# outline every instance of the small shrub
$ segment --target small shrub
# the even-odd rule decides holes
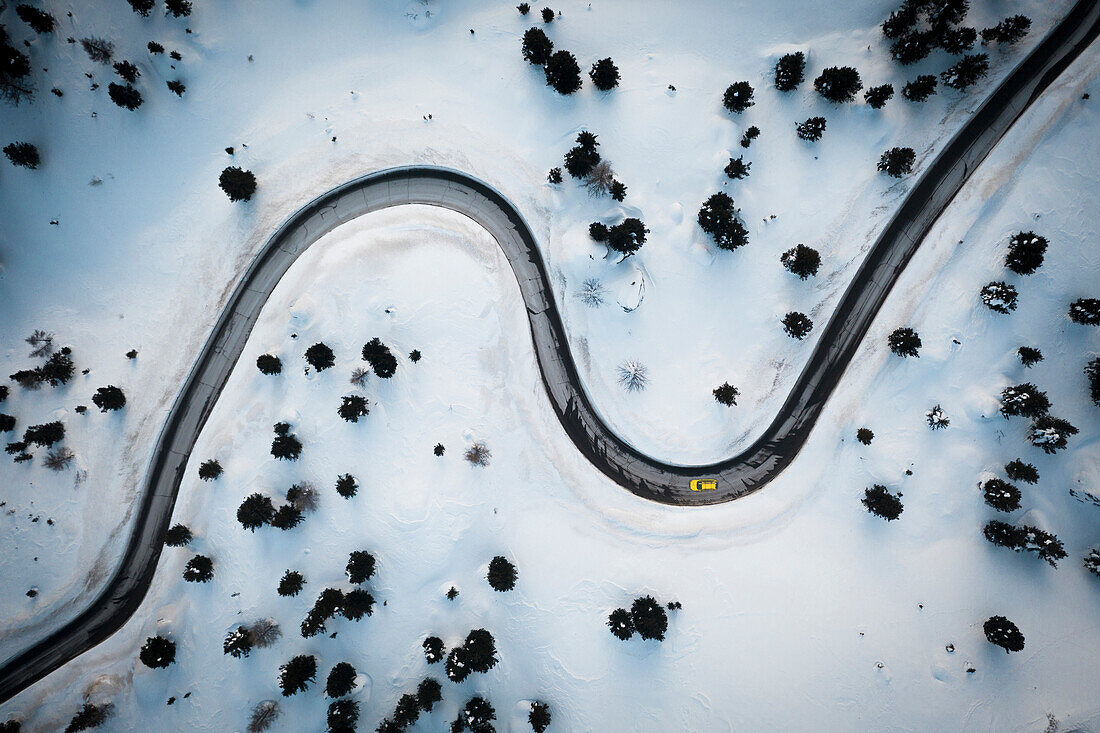
[[[464,455],[465,459],[473,465],[479,466],[483,467],[489,465],[491,458],[491,451],[485,443],[479,441],[472,444],[466,451]]]
[[[548,182],[555,185],[561,184],[563,181],[562,171],[560,167],[555,167],[550,169],[547,178]]]
[[[63,446],[62,447],[50,450],[44,460],[43,465],[47,468],[53,471],[61,471],[67,469],[72,460],[76,457],[71,450]]]
[[[938,404],[926,412],[926,419],[927,423],[932,430],[943,429],[949,426],[950,420],[946,415],[941,406]]]
[[[179,97],[181,97],[186,91],[186,86],[182,81],[177,79],[178,80],[167,80],[166,85],[168,89]]]
[[[749,148],[752,141],[759,137],[760,131],[757,126],[750,126],[743,134],[739,144],[744,148]]]
[[[748,177],[751,164],[743,162],[743,155],[736,158],[730,158],[729,163],[725,166],[724,171],[728,178],[740,180]]]

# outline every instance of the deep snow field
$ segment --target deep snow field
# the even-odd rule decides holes
[[[1081,367],[1100,347],[1097,331],[1064,318],[1071,299],[1097,296],[1100,54],[1091,48],[1018,123],[958,197],[903,276],[796,463],[763,492],[730,504],[687,511],[639,501],[593,471],[562,432],[539,382],[523,305],[507,262],[486,233],[460,215],[417,206],[370,214],[331,232],[298,260],[273,294],[193,454],[173,517],[197,533],[189,549],[166,549],[144,606],[119,633],[0,708],[31,731],[62,729],[87,692],[117,707],[107,730],[243,730],[252,704],[277,696],[277,667],[298,653],[318,655],[321,682],[284,702],[278,730],[323,729],[323,674],[344,659],[362,672],[360,730],[371,730],[428,673],[444,682],[444,703],[412,729],[441,730],[473,693],[492,700],[502,730],[527,730],[525,700],[549,701],[556,730],[1044,730],[1053,714],[1064,729],[1099,730],[1100,582],[1080,565],[1100,534],[1100,443]],[[0,656],[11,655],[73,614],[110,574],[126,536],[129,512],[168,406],[249,257],[299,204],[358,173],[418,161],[460,168],[490,182],[517,204],[541,240],[584,383],[609,424],[643,452],[686,464],[729,456],[769,422],[815,343],[786,338],[777,321],[788,310],[804,310],[822,327],[860,258],[913,179],[894,183],[873,170],[880,151],[911,144],[922,167],[993,85],[1047,30],[1069,3],[975,3],[967,23],[981,27],[1013,11],[1032,16],[1032,33],[1012,51],[991,50],[991,77],[964,96],[946,89],[919,106],[896,97],[879,113],[860,103],[834,108],[804,87],[782,96],[768,82],[777,55],[806,49],[808,79],[830,64],[856,65],[867,86],[942,70],[945,56],[902,70],[889,61],[878,25],[895,3],[835,3],[822,15],[793,2],[762,5],[566,3],[546,32],[587,66],[610,54],[624,75],[620,89],[559,97],[519,55],[519,36],[531,24],[506,3],[197,3],[190,21],[136,17],[122,1],[102,9],[78,8],[55,39],[33,42],[36,67],[51,67],[33,106],[0,109],[7,138],[34,140],[44,152],[40,171],[4,167],[0,179],[0,361],[9,373],[31,364],[22,338],[38,327],[52,331],[89,373],[64,387],[14,391],[2,407],[26,425],[61,418],[79,465],[60,475],[33,464],[0,463],[0,565]],[[985,542],[979,528],[994,515],[975,486],[1017,456],[1037,465],[1042,478],[1010,518],[1055,532],[1069,552],[1058,568]],[[359,548],[378,557],[373,617],[333,623],[338,638],[301,638],[297,626],[322,587],[341,586],[347,553]],[[997,414],[1002,387],[1033,380],[1080,433],[1055,457],[1026,444],[1026,421]],[[83,75],[110,76],[62,40],[67,34],[110,36],[120,57],[141,61],[146,104],[134,114],[114,107]],[[590,129],[629,190],[624,204],[589,197],[576,182],[544,183],[580,129]],[[276,497],[300,479],[321,489],[320,509],[294,530],[244,531],[234,517],[241,498],[257,490]],[[451,645],[479,626],[494,632],[501,664],[456,686],[425,663],[419,642],[434,632]],[[363,343],[378,335],[401,360],[394,380],[367,379],[371,415],[350,425],[334,413]],[[608,611],[644,594],[680,602],[664,643],[615,640],[604,625]],[[737,253],[718,252],[693,221],[702,199],[726,189],[741,207],[752,241]],[[653,231],[639,255],[619,264],[587,237],[589,221],[639,215]],[[282,641],[239,661],[220,653],[226,630],[263,616],[282,624]],[[1009,234],[1033,228],[1052,242],[1041,271],[1019,278],[1001,267]],[[904,493],[905,513],[889,524],[864,512],[858,498],[874,482]],[[215,180],[230,163],[256,171],[260,190],[249,204],[229,204]],[[822,273],[802,283],[781,268],[778,254],[800,241],[823,251]],[[980,622],[996,613],[1015,620],[1028,642],[1010,657],[984,640]],[[159,631],[179,643],[176,665],[154,672],[136,661],[141,641]],[[977,289],[1002,278],[1020,289],[1020,309],[1002,316],[981,307]],[[285,464],[269,456],[272,423],[287,420],[306,446],[300,461]],[[102,384],[122,385],[129,401],[121,414],[73,413]],[[756,106],[733,118],[720,108],[721,90],[740,78],[756,86]],[[519,567],[517,589],[497,594],[483,580],[488,560],[500,553]],[[890,356],[885,335],[902,324],[922,333],[921,359]],[[631,357],[649,366],[650,388],[628,395],[616,383],[616,365]],[[303,349],[321,339],[336,350],[336,368],[303,375]],[[210,585],[184,584],[179,572],[194,551],[216,560]],[[793,123],[821,112],[830,126],[816,145],[795,139]],[[151,37],[184,54],[173,73],[143,50]],[[296,599],[274,593],[285,568],[302,570],[308,583]],[[610,291],[602,308],[588,308],[575,295],[594,276]],[[734,409],[717,406],[709,391],[728,379],[744,396]],[[476,439],[494,451],[489,467],[471,467],[460,455]],[[746,153],[750,178],[723,185],[725,160]],[[280,354],[285,373],[267,378],[253,367],[257,354]],[[1014,354],[1018,345],[1040,346],[1047,359],[1025,372]],[[345,501],[331,487],[345,471],[359,477],[359,496]],[[216,456],[227,470],[216,482],[198,482],[197,464]],[[952,419],[946,431],[929,431],[923,414],[938,402]],[[747,152],[737,142],[750,123],[763,133]],[[165,77],[188,82],[180,101],[162,88]],[[871,447],[853,440],[859,426],[875,430]]]

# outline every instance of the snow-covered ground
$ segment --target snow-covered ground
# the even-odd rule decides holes
[[[906,273],[800,459],[766,491],[730,505],[686,512],[648,505],[601,479],[565,439],[540,389],[519,294],[496,245],[462,217],[415,206],[371,215],[336,231],[301,258],[271,299],[195,453],[176,511],[218,565],[209,588],[178,581],[188,550],[168,550],[143,610],[116,636],[4,707],[45,731],[68,719],[94,677],[119,709],[114,728],[242,730],[249,704],[275,695],[276,667],[297,652],[318,653],[323,673],[345,658],[371,679],[358,697],[369,729],[427,672],[418,643],[433,631],[452,644],[478,625],[494,631],[503,661],[491,674],[445,689],[445,705],[419,725],[433,731],[475,690],[487,693],[507,728],[525,698],[550,701],[558,730],[779,728],[1042,729],[1048,712],[1081,729],[1100,726],[1100,688],[1089,671],[1100,649],[1094,621],[1100,590],[1079,559],[1095,542],[1099,508],[1069,496],[1069,488],[1100,495],[1096,410],[1088,405],[1081,369],[1098,335],[1063,318],[1069,300],[1096,295],[1097,114],[1095,49],[1024,120],[977,175]],[[421,160],[461,168],[489,180],[518,204],[544,242],[584,381],[607,420],[641,450],[685,463],[725,456],[770,419],[813,344],[788,341],[777,325],[782,312],[803,309],[822,325],[871,236],[903,193],[873,172],[879,151],[901,143],[929,156],[983,94],[937,96],[921,107],[896,98],[883,110],[827,108],[807,89],[780,97],[766,82],[777,54],[808,49],[810,79],[825,65],[852,63],[872,85],[942,68],[943,58],[898,74],[875,28],[893,3],[839,3],[821,18],[792,2],[751,9],[566,5],[547,33],[587,64],[610,54],[623,70],[623,87],[605,96],[587,87],[573,100],[556,96],[519,57],[518,37],[528,25],[507,5],[414,3],[355,9],[323,4],[198,6],[190,23],[133,17],[123,3],[68,21],[76,29],[34,46],[67,96],[3,113],[8,136],[38,142],[46,162],[40,171],[3,171],[3,363],[9,372],[29,364],[21,338],[37,327],[52,329],[91,373],[58,390],[16,391],[2,407],[26,425],[60,417],[86,477],[3,463],[2,579],[13,591],[0,598],[0,654],[9,654],[67,614],[113,567],[159,424],[247,258],[298,203],[363,171]],[[1025,487],[1024,516],[1063,539],[1070,555],[1057,570],[986,544],[978,532],[990,514],[974,484],[1019,454],[1040,466],[1040,486]],[[159,89],[167,60],[143,65],[147,104],[131,115],[86,89],[89,64],[64,34],[111,36],[123,58],[144,59],[147,37],[182,50],[183,101]],[[296,626],[321,588],[340,583],[348,551],[367,548],[379,558],[374,618],[337,623],[338,638],[301,639]],[[1082,430],[1066,453],[1048,459],[1023,441],[1024,424],[995,414],[1001,387],[1028,379],[1049,390],[1056,412]],[[581,128],[592,130],[629,190],[624,207],[543,181]],[[426,357],[387,383],[368,381],[373,414],[354,426],[334,414],[362,344],[372,336]],[[725,159],[746,152],[752,176],[726,186],[743,210],[753,242],[737,254],[716,253],[693,223],[699,202],[722,185]],[[976,290],[1001,274],[1007,235],[1020,228],[1043,232],[1053,245],[1040,273],[1020,279],[1021,308],[1005,317],[981,308]],[[294,531],[243,532],[233,515],[242,497],[258,489],[275,496],[303,477],[322,488],[322,508]],[[683,602],[665,644],[615,641],[602,624],[608,611],[645,592]],[[638,214],[653,231],[641,255],[616,266],[586,235],[589,221]],[[285,639],[243,661],[222,656],[219,644],[229,626],[262,615],[280,620]],[[644,275],[645,303],[627,314],[612,301],[593,311],[573,297],[584,278],[597,277],[621,297]],[[889,526],[863,512],[857,497],[876,481],[904,491],[905,514]],[[136,665],[137,646],[159,626],[181,644],[177,665],[162,673]],[[231,161],[256,171],[261,189],[250,205],[230,205],[213,182]],[[779,267],[778,254],[799,241],[821,249],[825,262],[818,280],[802,284]],[[999,612],[1018,622],[1029,644],[1010,658],[982,639],[980,621]],[[1035,20],[1032,36],[995,65],[992,82],[1039,37],[1067,4],[1014,3]],[[325,706],[316,688],[285,703],[287,729],[320,729]],[[275,463],[267,451],[275,421],[288,420],[307,446],[298,464]],[[119,415],[73,414],[99,385],[124,386],[129,404]],[[918,361],[888,357],[884,334],[904,323],[919,329],[926,345]],[[757,105],[733,121],[719,107],[722,88],[742,78],[757,86]],[[497,595],[482,580],[487,561],[499,552],[519,565],[518,589]],[[645,361],[653,382],[647,392],[625,396],[613,380],[623,358]],[[303,376],[301,350],[321,338],[338,352],[335,370]],[[296,600],[276,597],[274,583],[287,566],[303,570],[310,582]],[[817,145],[796,141],[792,123],[820,112],[830,123]],[[459,454],[478,438],[494,449],[492,465],[475,470]],[[709,391],[727,379],[742,389],[740,408],[718,408]],[[251,365],[267,349],[283,355],[287,373],[267,379]],[[216,454],[228,472],[210,485],[196,481],[196,462]],[[1025,374],[1012,353],[1019,344],[1039,345],[1048,358]],[[331,488],[343,471],[360,478],[360,496],[345,503]],[[928,432],[923,412],[940,402],[953,422],[945,432]],[[1000,5],[972,10],[975,26],[1008,12]],[[736,143],[749,123],[764,131],[748,152]],[[869,449],[851,440],[862,424],[878,435]],[[453,604],[442,597],[453,582],[463,592]]]

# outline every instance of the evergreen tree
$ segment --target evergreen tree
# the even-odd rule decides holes
[[[723,106],[728,112],[740,114],[750,107],[754,105],[753,97],[754,91],[751,85],[746,81],[739,81],[728,86],[723,95]]]
[[[1006,419],[1013,416],[1021,416],[1034,419],[1048,413],[1050,406],[1050,402],[1045,392],[1041,391],[1033,383],[1024,383],[1007,387],[1002,391],[1000,412]]]
[[[334,357],[334,353],[330,347],[321,341],[308,348],[305,352],[305,357],[308,362],[318,373],[332,367],[335,362]]]
[[[542,29],[535,27],[529,29],[523,34],[522,49],[523,58],[532,64],[542,66],[548,62],[553,52],[553,44]]]
[[[888,39],[896,39],[909,30],[917,23],[917,7],[915,4],[905,3],[896,11],[892,12],[890,16],[883,23],[881,27],[883,35]]]
[[[1092,548],[1084,558],[1083,565],[1091,573],[1100,577],[1100,551]]]
[[[779,59],[775,66],[774,73],[774,83],[777,90],[783,92],[791,91],[797,88],[804,80],[805,62],[804,52],[798,51],[786,54]]]
[[[983,527],[983,536],[991,543],[997,546],[1009,548],[1019,552],[1027,546],[1027,532],[1025,528],[1019,528],[1007,523],[997,520],[991,520]]]
[[[134,11],[144,17],[148,17],[154,5],[154,0],[127,0]]]
[[[167,80],[166,83],[167,88],[179,97],[182,97],[186,90],[186,85],[182,81],[177,79],[178,80]]]
[[[983,29],[980,33],[983,43],[996,42],[1008,44],[1013,44],[1019,41],[1028,33],[1031,23],[1030,19],[1022,15],[1016,15],[1004,19],[994,27]]]
[[[305,690],[316,677],[316,658],[311,655],[298,655],[280,667],[280,672],[278,680],[283,696],[287,697],[301,691]]]
[[[292,505],[287,504],[279,507],[274,513],[270,521],[271,526],[286,531],[292,529],[300,524],[304,518],[304,513]]]
[[[713,395],[716,401],[721,404],[727,406],[736,406],[737,402],[737,398],[740,394],[738,389],[727,382],[721,385],[713,390]]]
[[[1100,357],[1096,357],[1086,364],[1084,368],[1084,373],[1088,382],[1090,398],[1094,405],[1100,406]]]
[[[183,17],[190,16],[192,8],[192,3],[188,0],[165,0],[165,5],[167,13],[175,17]]]
[[[304,576],[299,572],[288,569],[281,578],[278,586],[277,591],[280,596],[289,597],[296,596],[302,589],[304,585]]]
[[[948,53],[954,55],[958,55],[970,50],[977,40],[977,31],[972,27],[960,27],[950,28],[944,28],[940,35],[939,46]]]
[[[941,73],[940,77],[946,86],[958,90],[965,90],[986,76],[989,70],[988,54],[981,53],[963,56],[958,62]]]
[[[1024,636],[1013,622],[1002,616],[993,616],[983,623],[983,631],[988,641],[993,644],[1005,649],[1006,653],[1023,650],[1025,643]]]
[[[150,54],[160,54],[164,53],[164,49],[163,45],[155,41],[149,41],[147,44],[147,48]],[[152,4],[150,0],[150,7],[152,7]]]
[[[549,706],[546,702],[535,701],[531,703],[528,719],[530,725],[535,733],[544,733],[551,721],[551,715]]]
[[[371,366],[376,376],[386,379],[390,378],[395,374],[398,364],[390,349],[377,338],[374,338],[363,347],[362,356]]]
[[[126,60],[114,63],[113,67],[118,75],[127,82],[134,83],[140,75],[140,71],[137,66],[130,62]]]
[[[723,169],[728,178],[740,180],[748,177],[751,164],[743,162],[743,155],[736,158],[730,158],[728,165]]]
[[[517,9],[520,14],[526,16],[530,10],[530,5],[526,2],[518,4]]]
[[[542,9],[541,14],[542,18],[545,23],[549,23],[553,21],[555,16],[553,11],[550,7],[546,7]]]
[[[264,375],[277,375],[281,373],[282,367],[282,363],[279,357],[269,354],[262,354],[257,359],[257,367]]]
[[[1008,250],[1005,261],[1005,266],[1014,273],[1021,275],[1033,274],[1043,264],[1045,253],[1049,244],[1046,238],[1031,231],[1025,232],[1021,231],[1013,235],[1009,241]]]
[[[243,527],[253,532],[259,527],[270,523],[275,514],[275,510],[270,497],[257,493],[253,493],[243,500],[237,511],[237,518]]]
[[[760,131],[757,126],[750,126],[744,133],[740,141],[741,148],[749,148],[752,141],[759,137]]]
[[[74,715],[69,724],[65,729],[65,733],[74,733],[102,726],[113,713],[113,706],[109,703],[98,705],[85,702],[80,710]]]
[[[0,413],[0,432],[11,432],[14,430],[16,423],[16,417],[9,415]]]
[[[64,425],[59,421],[52,422],[28,427],[24,433],[22,442],[48,448],[64,439],[65,431]]]
[[[903,510],[903,504],[898,497],[890,493],[885,486],[876,484],[869,488],[865,489],[865,495],[861,501],[868,512],[890,521],[898,519]]]
[[[990,282],[980,290],[980,298],[987,307],[997,313],[1006,314],[1012,311],[1017,307],[1018,295],[1016,289],[1002,281],[997,282]]]
[[[199,468],[198,474],[201,480],[208,481],[217,479],[223,472],[221,465],[216,459],[210,459],[202,463]]]
[[[495,641],[490,632],[484,629],[473,629],[467,636],[463,646],[466,652],[466,660],[471,669],[476,672],[485,673],[497,665]]]
[[[940,405],[938,403],[926,413],[926,419],[927,423],[932,430],[943,429],[949,426],[950,420]]]
[[[826,120],[824,117],[816,116],[795,125],[796,129],[796,134],[800,139],[814,142],[820,140],[826,128]]]
[[[634,635],[634,620],[631,619],[630,612],[625,609],[616,609],[607,616],[607,625],[610,629],[615,637],[620,639],[625,642],[629,638]]]
[[[420,713],[420,708],[417,697],[412,694],[406,693],[401,696],[396,704],[393,718],[395,723],[402,730],[409,726],[413,725],[418,720]]]
[[[623,183],[617,180],[613,180],[609,187],[609,192],[613,200],[620,202],[624,201],[626,196],[627,188]]]
[[[1067,446],[1069,437],[1078,433],[1078,429],[1065,420],[1048,415],[1043,415],[1033,422],[1029,430],[1028,439],[1034,446],[1039,447],[1047,454],[1053,454]]]
[[[1020,507],[1021,491],[1014,485],[997,478],[992,478],[982,483],[983,498],[988,505],[999,511],[1008,512],[1014,511]]]
[[[330,703],[327,714],[327,733],[355,733],[359,715],[359,704],[356,700],[345,698]]]
[[[804,339],[811,331],[813,326],[813,322],[809,317],[802,313],[796,312],[788,312],[781,321],[784,327],[784,330],[787,335],[798,340]]]
[[[1032,347],[1021,346],[1017,352],[1022,364],[1026,368],[1028,368],[1044,359],[1040,350]]]
[[[490,563],[487,576],[488,583],[495,591],[502,592],[510,591],[514,588],[518,574],[515,566],[502,556],[495,556]]]
[[[883,153],[876,169],[898,179],[911,172],[916,160],[915,151],[911,148],[894,147]]]
[[[226,194],[232,202],[249,201],[257,189],[257,181],[255,176],[252,172],[233,166],[225,168],[219,176],[219,186]]]
[[[1067,557],[1064,547],[1058,538],[1043,530],[1029,525],[1015,526],[996,520],[990,520],[983,529],[983,534],[988,541],[997,546],[1005,547],[1017,552],[1025,551],[1033,552],[1053,567],[1057,567],[1057,560]]]
[[[834,103],[843,103],[852,101],[856,95],[863,87],[858,71],[851,67],[830,67],[823,70],[821,74],[814,81],[815,90],[826,99]]]
[[[149,637],[140,650],[139,658],[142,663],[151,668],[166,668],[175,661],[176,645],[171,641],[158,635],[153,637]]]
[[[56,26],[56,19],[49,13],[27,4],[19,4],[16,8],[16,12],[19,18],[27,24],[34,31],[38,34],[45,34],[52,33]]]
[[[1079,298],[1071,304],[1068,313],[1070,320],[1077,324],[1086,325],[1100,325],[1100,299],[1094,298]]]
[[[937,78],[933,75],[919,75],[913,80],[905,84],[902,89],[902,96],[909,101],[918,102],[923,102],[930,96],[935,93],[937,82]]]
[[[360,550],[351,552],[346,567],[346,571],[349,581],[354,584],[359,584],[363,583],[373,575],[375,570],[375,558],[368,552]]]
[[[604,58],[595,63],[589,73],[591,79],[596,88],[602,91],[608,91],[618,86],[620,78],[618,67],[614,63],[611,58]]]
[[[816,275],[820,267],[821,259],[818,251],[803,244],[798,244],[793,248],[788,250],[781,255],[781,263],[788,271],[796,275],[803,280]]]
[[[294,434],[289,433],[289,426],[285,423],[280,423],[275,426],[276,434],[271,447],[271,454],[278,459],[283,460],[297,460],[300,456],[302,448],[302,444]]]
[[[14,142],[7,145],[3,148],[3,152],[13,165],[30,169],[37,169],[41,162],[40,156],[37,147],[29,143],[23,142]]]
[[[467,729],[474,733],[490,733],[495,729],[490,722],[496,719],[495,710],[489,702],[480,696],[475,696],[468,701],[458,714],[450,729],[454,733],[461,733]]]
[[[348,395],[343,397],[338,413],[345,421],[357,423],[360,417],[368,416],[369,412],[367,401],[364,397],[359,395]]]
[[[895,354],[904,357],[919,357],[918,349],[923,345],[917,332],[910,328],[906,327],[896,329],[888,336],[888,343],[891,351]]]
[[[874,109],[881,109],[894,96],[894,88],[890,83],[868,88],[864,94],[865,102]]]
[[[0,24],[0,97],[14,105],[31,98],[34,91],[33,83],[30,77],[31,66],[29,56],[15,47],[5,29]]]
[[[426,678],[419,683],[417,690],[417,701],[422,711],[426,712],[430,712],[436,703],[442,701],[441,686],[437,680],[430,678]]]
[[[1026,463],[1019,459],[1015,459],[1004,466],[1006,474],[1010,480],[1019,480],[1031,484],[1036,484],[1039,479],[1039,473],[1034,465]]]
[[[360,620],[364,615],[368,616],[372,615],[375,601],[372,595],[364,589],[358,588],[350,591],[344,595],[344,604],[342,610],[343,615],[348,619],[354,621]]]
[[[870,445],[874,437],[874,432],[865,427],[862,427],[857,430],[856,435],[857,441],[864,445]]]
[[[126,403],[126,399],[122,390],[114,386],[100,387],[92,398],[93,403],[104,412],[121,409]]]
[[[552,54],[546,62],[544,70],[547,85],[552,87],[560,94],[569,95],[580,89],[582,84],[580,68],[574,55],[567,51],[561,50]]]
[[[339,495],[345,499],[349,499],[355,496],[358,490],[358,485],[355,478],[350,474],[344,474],[337,479],[336,486],[336,490]]]
[[[116,105],[132,111],[141,106],[143,99],[139,91],[129,84],[122,85],[112,82],[108,86],[108,93],[110,98]]]
[[[177,523],[168,529],[165,536],[165,544],[170,547],[180,547],[188,545],[193,536],[189,528],[182,524]]]
[[[547,178],[548,182],[556,185],[561,184],[563,180],[562,171],[560,167],[555,167],[550,169]]]
[[[589,235],[594,241],[601,242],[606,242],[609,234],[607,226],[600,222],[592,222],[589,227]]]
[[[595,166],[600,162],[600,155],[596,149],[599,144],[596,140],[597,136],[583,130],[578,136],[576,145],[564,155],[564,164],[567,171],[573,178],[580,179],[587,177]]]
[[[354,667],[349,662],[338,662],[331,670],[327,678],[325,692],[328,697],[337,698],[344,696],[351,692],[355,685],[355,680],[357,673]]]
[[[609,228],[607,243],[610,248],[626,256],[630,256],[640,249],[645,242],[648,231],[640,219],[631,217],[624,220],[624,221]]]
[[[47,360],[38,370],[38,380],[54,386],[65,384],[72,378],[74,371],[74,365],[67,346],[60,351],[51,355]]]
[[[429,636],[422,642],[425,658],[428,664],[434,664],[443,660],[446,654],[445,646],[441,638],[434,636]]]
[[[636,598],[631,607],[631,618],[634,628],[643,639],[654,639],[662,642],[668,624],[667,614],[664,608],[650,596]]]
[[[903,33],[894,40],[890,47],[890,55],[898,63],[904,66],[912,64],[924,59],[931,53],[933,39],[931,34],[914,29]]]
[[[213,576],[213,563],[210,558],[202,555],[196,555],[185,565],[182,576],[185,581],[192,582],[205,583],[211,580]]]
[[[738,216],[740,211],[735,208],[733,200],[725,193],[719,192],[709,197],[700,209],[697,219],[702,230],[714,238],[716,245],[720,248],[732,251],[748,243],[748,233]]]
[[[445,666],[445,673],[448,679],[456,683],[460,683],[466,680],[473,671],[467,663],[468,656],[464,647],[459,646],[452,649],[448,655]]]

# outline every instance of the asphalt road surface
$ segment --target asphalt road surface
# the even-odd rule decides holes
[[[369,212],[405,204],[431,204],[455,210],[478,222],[495,238],[511,264],[527,308],[534,347],[545,389],[566,432],[591,463],[612,480],[639,497],[673,505],[705,505],[730,501],[761,489],[795,458],[896,280],[939,215],[1020,114],[1095,39],[1100,28],[1100,1],[1081,0],[1035,49],[1024,59],[926,168],[868,254],[822,334],[811,357],[773,422],[761,437],[740,454],[711,465],[683,466],[669,464],[638,452],[610,430],[593,407],[581,383],[537,243],[521,215],[507,199],[485,183],[458,171],[426,167],[399,168],[369,174],[323,194],[297,212],[273,235],[242,278],[179,393],[161,433],[146,478],[141,507],[119,567],[102,593],[72,621],[6,662],[0,672],[0,703],[110,636],[138,609],[152,580],[188,457],[270,293],[298,255],[334,227]],[[691,491],[691,479],[714,479],[714,490]]]

